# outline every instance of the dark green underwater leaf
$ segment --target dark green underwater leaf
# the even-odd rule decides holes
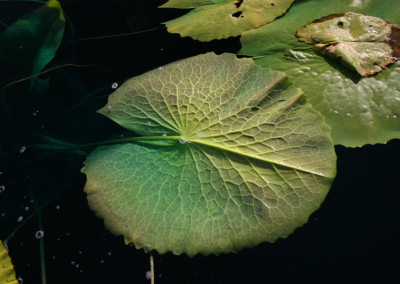
[[[9,63],[30,74],[37,74],[53,59],[63,37],[65,25],[65,19],[60,5],[57,0],[50,0],[43,6],[23,16],[16,22],[8,27],[0,36],[0,59]]]
[[[188,36],[200,41],[210,41],[216,39],[221,39],[239,35],[248,30],[256,28],[271,22],[276,18],[285,13],[285,12],[295,0],[213,0],[209,1],[193,0],[171,0],[160,7],[167,8],[196,8],[188,13],[178,18],[165,23],[170,33],[178,33],[183,37]]]
[[[355,12],[379,18],[394,24],[399,24],[400,6],[398,0],[372,0],[368,1],[354,0],[310,0],[296,2],[285,16],[264,27],[243,34],[241,40],[243,47],[239,54],[255,56],[255,62],[262,66],[266,66],[274,70],[285,72],[296,87],[301,88],[313,106],[325,116],[326,122],[332,127],[332,136],[335,143],[351,147],[361,146],[367,144],[383,143],[394,138],[400,138],[400,74],[400,62],[386,66],[389,68],[373,76],[362,77],[344,67],[338,62],[326,57],[311,49],[309,45],[299,41],[295,35],[297,30],[316,19],[332,14],[339,14],[349,12]]]
[[[124,236],[126,243],[134,243],[137,248],[154,249],[161,253],[171,251],[176,254],[216,254],[237,251],[245,247],[251,247],[265,241],[273,242],[280,237],[287,237],[296,228],[307,222],[310,214],[319,207],[329,189],[336,172],[335,164],[336,158],[328,130],[321,115],[304,102],[300,90],[289,86],[283,73],[273,72],[256,66],[251,59],[238,59],[232,54],[217,55],[209,53],[176,62],[128,80],[109,97],[108,104],[99,111],[122,126],[143,136],[140,142],[122,144],[96,148],[88,157],[82,170],[87,176],[85,188],[90,206],[105,222],[106,227],[116,234]]]

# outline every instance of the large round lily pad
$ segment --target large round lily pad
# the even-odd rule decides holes
[[[106,227],[118,235],[123,235],[127,243],[133,242],[137,248],[154,249],[161,253],[171,251],[176,254],[216,254],[235,251],[266,241],[272,242],[281,237],[287,237],[296,228],[304,224],[325,198],[336,172],[335,164],[336,158],[329,131],[321,115],[305,102],[300,90],[289,85],[283,73],[275,72],[256,66],[251,59],[238,59],[232,54],[217,55],[210,53],[176,62],[128,80],[110,96],[107,105],[99,111],[122,126],[142,136],[125,141],[129,143],[96,148],[88,157],[82,170],[88,176],[85,188],[90,206],[100,217],[104,218]]]

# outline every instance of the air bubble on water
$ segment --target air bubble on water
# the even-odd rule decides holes
[[[118,83],[116,82],[114,82],[111,87],[111,88],[115,90],[116,89],[118,88]]]
[[[150,271],[146,271],[146,278],[147,280],[151,280],[152,276],[152,272]]]
[[[25,209],[25,211],[29,211],[29,207],[27,206],[23,209]]]
[[[36,239],[40,239],[44,237],[44,231],[42,230],[40,230],[35,233],[35,237]]]
[[[111,256],[112,253],[110,252],[106,253],[109,255],[107,256]]]
[[[163,70],[163,67],[159,66],[161,67],[158,67],[158,70],[161,71]]]
[[[17,282],[18,280],[18,284],[22,284],[23,282],[23,278],[22,277],[18,277]]]
[[[26,148],[26,146],[22,146],[19,151],[21,154],[25,152]]]
[[[104,262],[104,260],[100,260],[100,263],[103,264]]]
[[[40,110],[34,110],[33,112],[33,116],[34,116],[38,115],[39,111]]]
[[[75,261],[71,261],[70,265],[72,266],[75,265]]]
[[[60,205],[56,205],[56,209],[59,210],[60,209]]]
[[[19,216],[17,219],[18,222],[21,222],[23,220],[23,216]]]
[[[0,193],[3,193],[5,190],[5,186],[1,185],[0,188]]]
[[[109,110],[111,110],[112,106],[110,105],[106,108]]]
[[[75,267],[78,268],[79,268],[79,264],[76,264]]]
[[[351,116],[353,114],[349,113],[346,113],[346,115]]]

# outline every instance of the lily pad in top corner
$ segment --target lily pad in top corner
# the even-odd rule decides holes
[[[383,143],[394,138],[400,138],[400,65],[400,61],[387,65],[382,71],[371,76],[363,77],[344,66],[338,61],[327,57],[318,51],[312,50],[310,45],[298,40],[295,34],[299,29],[315,20],[334,14],[342,14],[351,12],[370,16],[360,18],[373,22],[389,22],[394,25],[387,25],[392,28],[399,23],[400,6],[398,0],[310,0],[308,1],[296,1],[284,16],[271,23],[256,30],[246,32],[241,36],[242,48],[238,54],[252,56],[257,64],[279,71],[285,72],[295,86],[302,89],[314,108],[321,112],[332,129],[332,137],[335,143],[350,147],[358,147],[367,144]],[[389,57],[396,57],[397,52],[392,44],[393,54]],[[340,28],[338,18],[335,18],[336,28]],[[347,61],[357,63],[354,58],[348,57]],[[382,68],[377,65],[373,68]],[[341,57],[347,56],[348,52]],[[398,29],[394,28],[396,34]]]
[[[234,252],[246,247],[252,247],[262,242],[273,242],[280,237],[287,237],[296,228],[306,223],[311,213],[317,209],[324,199],[336,174],[336,157],[328,128],[325,124],[322,116],[303,100],[301,90],[291,87],[283,73],[271,71],[255,65],[251,59],[238,59],[232,54],[217,55],[208,53],[172,63],[128,80],[110,96],[107,104],[99,112],[126,128],[142,136],[140,141],[97,148],[89,155],[82,170],[88,176],[85,188],[90,206],[105,222],[106,227],[117,235],[123,235],[126,243],[134,243],[137,248],[153,249],[161,253],[171,251],[176,254],[185,253],[190,256],[200,253],[205,255]]]
[[[296,35],[300,40],[314,45],[314,49],[338,61],[348,68],[357,72],[362,76],[369,76],[379,72],[388,65],[393,63],[399,59],[400,55],[400,29],[396,26],[378,18],[352,12],[348,12],[343,14],[333,14],[314,21],[298,30]]]
[[[159,7],[166,8],[178,8],[183,9],[194,8],[193,10],[178,18],[164,23],[170,33],[178,33],[183,37],[189,36],[200,41],[210,41],[216,39],[221,39],[239,35],[248,30],[256,28],[271,22],[276,18],[284,14],[295,0],[198,0],[171,0]]]

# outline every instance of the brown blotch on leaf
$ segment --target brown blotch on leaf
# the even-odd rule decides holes
[[[400,30],[397,26],[393,25],[392,26],[391,34],[390,34],[388,42],[393,51],[393,57],[395,57],[396,62],[400,57]]]
[[[310,23],[319,23],[335,18],[341,17],[345,15],[344,13],[339,13],[341,14],[333,14],[317,19]]]

